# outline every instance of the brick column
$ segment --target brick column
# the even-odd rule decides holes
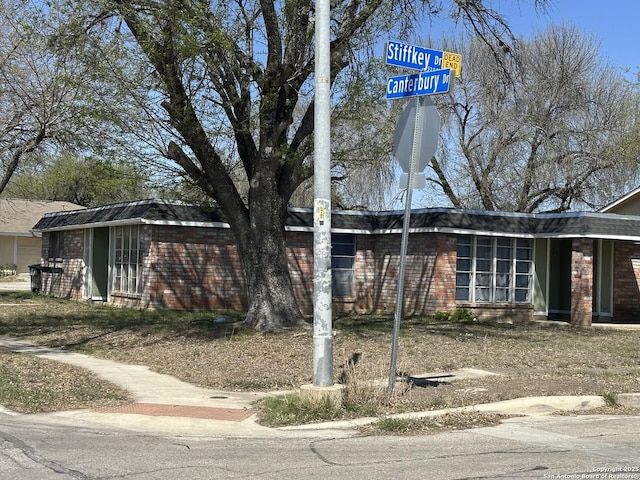
[[[436,251],[435,266],[434,290],[433,298],[434,310],[427,313],[434,314],[439,310],[446,311],[453,311],[456,307],[455,295],[456,289],[456,281],[457,241],[455,235],[437,234],[436,238],[437,252]]]
[[[593,282],[593,240],[589,239],[573,239],[572,244],[571,267],[571,324],[575,326],[591,326],[592,322]]]

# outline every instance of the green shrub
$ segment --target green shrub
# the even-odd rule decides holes
[[[259,422],[263,425],[271,427],[276,427],[312,423],[326,421],[330,421],[341,417],[341,407],[328,396],[322,398],[318,400],[305,399],[298,394],[288,394],[266,398],[260,402],[261,406],[259,416]]]
[[[438,322],[447,322],[449,321],[451,317],[451,313],[446,311],[437,311],[434,315],[434,320]]]
[[[470,322],[474,321],[474,317],[472,313],[468,310],[463,308],[457,308],[451,316],[451,322]]]
[[[458,308],[453,312],[441,311],[437,311],[433,317],[435,321],[444,323],[449,322],[454,322],[458,323],[471,322],[475,321],[473,314],[469,310],[462,308]]]
[[[619,401],[618,396],[615,392],[607,391],[602,394],[602,396],[606,406],[611,407],[617,407],[620,405]]]

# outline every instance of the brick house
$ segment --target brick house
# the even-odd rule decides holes
[[[590,325],[592,321],[639,322],[640,314],[640,217],[615,214],[615,210],[595,213],[526,214],[443,209],[429,209],[413,211],[406,262],[404,315],[425,314],[465,308],[482,317],[524,320],[535,318],[568,319],[579,325]],[[34,228],[43,235],[42,259],[43,271],[41,292],[56,296],[99,301],[139,308],[246,310],[248,303],[238,250],[227,223],[217,211],[175,202],[151,200],[104,206],[92,209],[45,214]],[[332,215],[332,261],[334,310],[364,313],[392,313],[395,305],[403,212],[335,211]],[[305,314],[312,313],[313,289],[313,222],[311,209],[290,209],[286,224],[289,265],[298,305]]]

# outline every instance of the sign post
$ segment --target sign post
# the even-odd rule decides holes
[[[408,236],[410,225],[410,218],[415,169],[421,146],[422,140],[422,133],[424,118],[424,97],[419,97],[416,112],[415,122],[413,136],[411,161],[409,163],[405,207],[401,242],[400,261],[397,291],[396,304],[394,312],[394,323],[389,378],[388,392],[392,394],[396,381],[396,370],[398,343],[403,305],[405,277],[405,261],[408,242]]]
[[[421,70],[423,72],[387,78],[386,99],[416,97],[414,108],[411,104],[406,107],[397,122],[393,153],[407,174],[407,190],[402,233],[396,304],[394,314],[394,323],[388,389],[389,394],[393,392],[397,375],[396,370],[398,343],[404,296],[405,272],[405,260],[407,251],[413,188],[415,184],[416,169],[419,161],[420,173],[425,168],[436,151],[440,124],[440,117],[431,100],[427,100],[427,95],[449,92],[451,87],[453,74],[460,76],[461,56],[453,53],[433,50],[397,42],[387,42],[386,64]],[[411,137],[411,152],[409,157],[406,147]],[[415,110],[415,121],[411,122],[413,110]],[[422,146],[426,140],[426,149]]]

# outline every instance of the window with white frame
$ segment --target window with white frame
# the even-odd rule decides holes
[[[531,293],[533,266],[533,242],[529,239],[479,236],[466,235],[458,237],[457,250],[456,283],[456,300],[469,302],[524,303],[532,303]]]
[[[136,294],[141,292],[142,282],[141,276],[142,276],[139,225],[115,226],[114,239],[114,262],[113,291],[116,292]]]

